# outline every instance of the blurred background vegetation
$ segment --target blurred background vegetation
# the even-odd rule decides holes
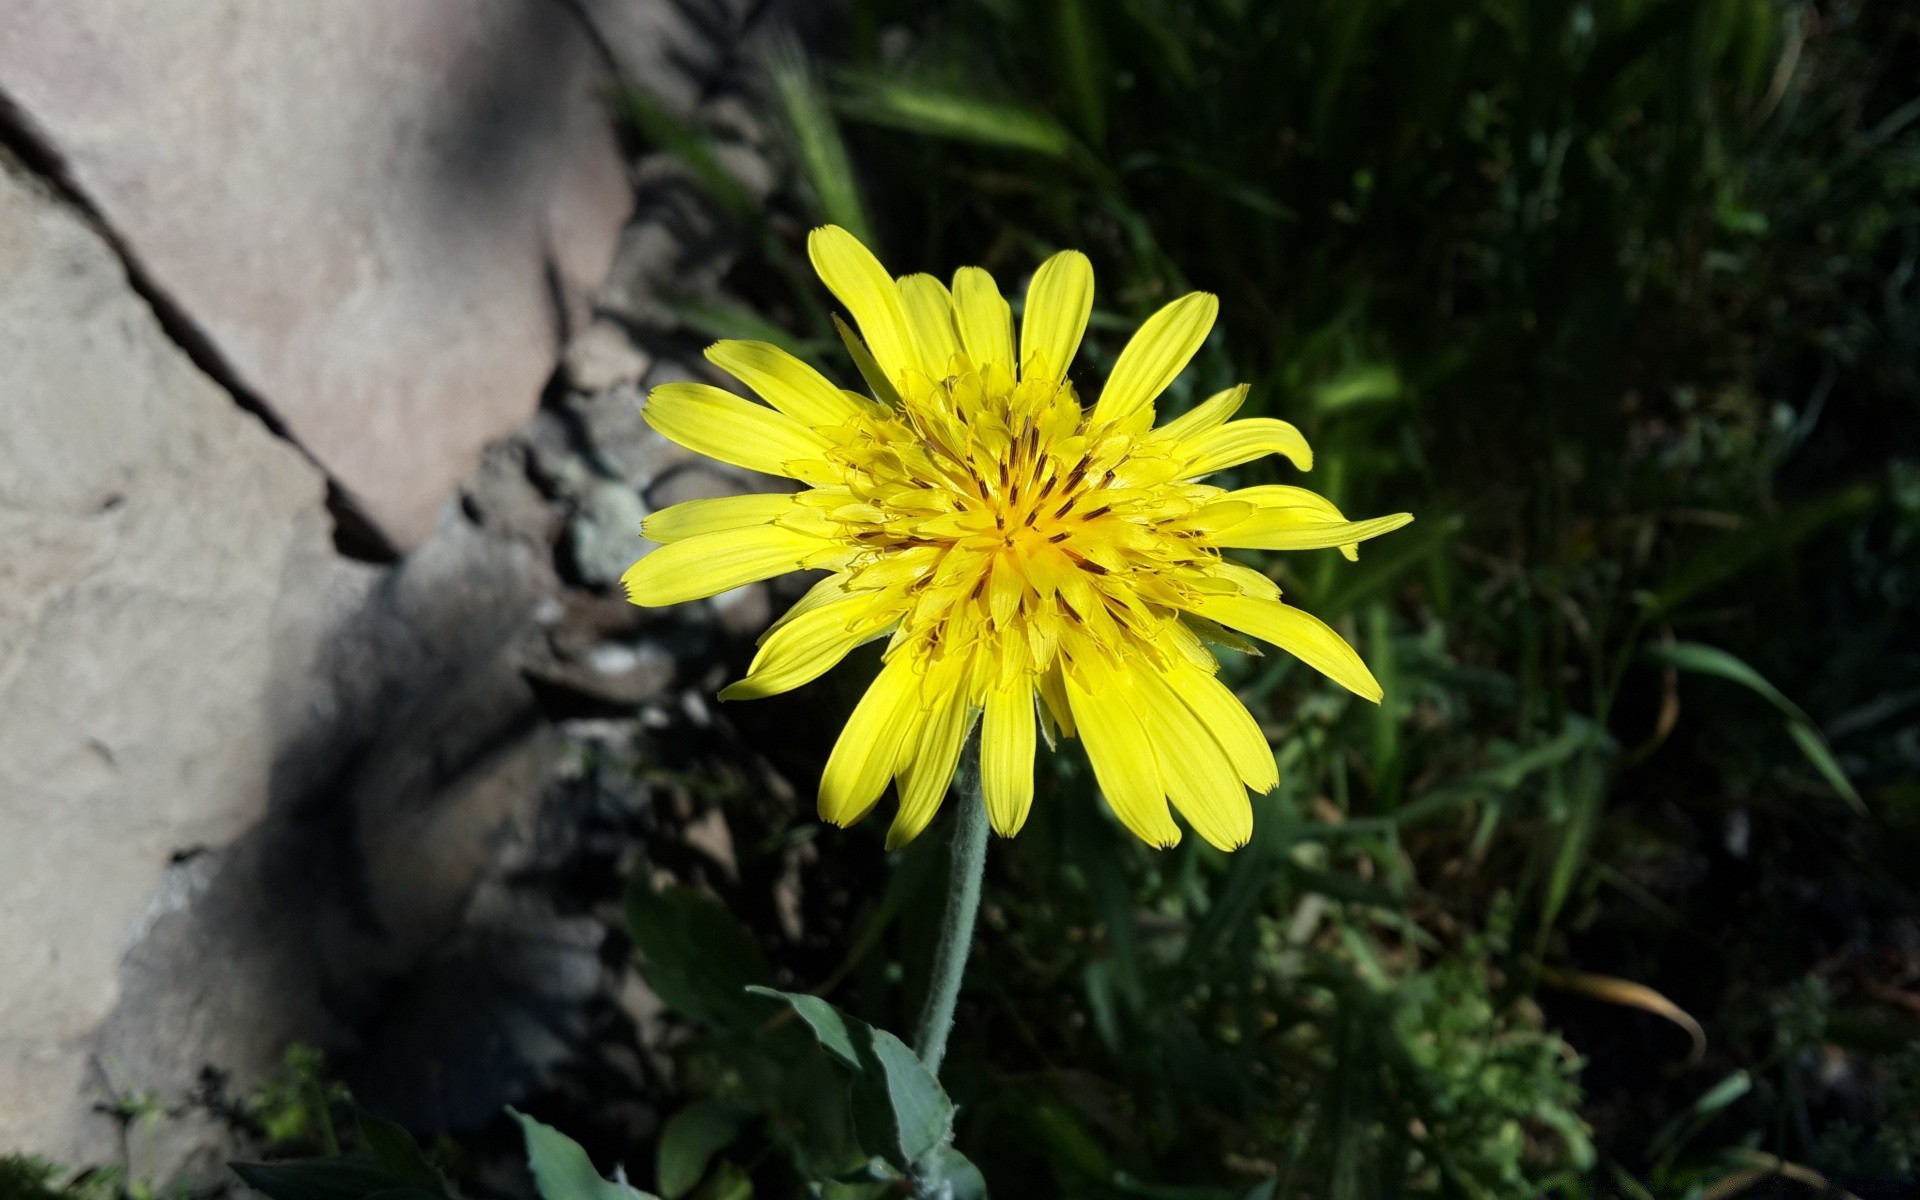
[[[1015,280],[1056,247],[1084,248],[1099,278],[1090,383],[1141,316],[1189,287],[1221,295],[1222,326],[1165,408],[1247,380],[1255,408],[1300,424],[1319,453],[1310,484],[1361,516],[1411,508],[1419,521],[1346,565],[1330,550],[1264,562],[1296,602],[1349,632],[1387,687],[1380,709],[1352,701],[1275,656],[1227,664],[1279,748],[1283,787],[1260,803],[1256,843],[1230,858],[1197,843],[1155,854],[1115,831],[1073,752],[1057,757],[1028,832],[993,847],[987,915],[950,1062],[963,1146],[999,1195],[1366,1198],[1390,1196],[1915,1194],[1920,1169],[1920,474],[1920,8],[1845,0],[856,0],[819,11],[801,38],[745,65],[787,166],[771,205],[751,203],[695,130],[636,100],[640,134],[682,155],[736,220],[745,247],[723,301],[685,304],[700,335],[776,335],[851,378],[804,264],[804,230],[829,219],[860,233],[900,273],[979,263]],[[943,853],[939,829],[890,863],[865,832],[815,840],[861,899],[839,938],[769,967],[743,933],[739,977],[775,971],[869,1019],[902,1028],[915,1000]],[[809,1136],[817,1089],[775,1082],[801,1052],[759,1032],[765,1011],[723,1012],[684,979],[666,993],[706,1031],[685,1050],[683,1083],[743,1131],[730,1155],[771,1195],[837,1165]],[[807,700],[767,706],[798,779],[852,697],[822,717]],[[643,887],[635,927],[653,977],[674,969],[667,926],[684,927]],[[741,800],[766,855],[812,833],[807,812]]]

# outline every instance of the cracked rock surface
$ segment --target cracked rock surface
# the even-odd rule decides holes
[[[582,1087],[606,1100],[625,1137],[647,1136],[666,1067],[654,1041],[660,1012],[629,963],[616,896],[637,862],[659,860],[671,877],[740,888],[729,831],[712,802],[643,762],[708,754],[785,804],[795,792],[707,702],[792,586],[757,586],[668,611],[639,611],[618,596],[617,575],[645,549],[638,521],[676,499],[782,485],[690,459],[638,418],[647,387],[706,371],[662,294],[714,287],[731,259],[725,228],[666,160],[619,161],[604,111],[513,91],[552,84],[517,63],[491,84],[461,67],[494,36],[544,46],[564,65],[591,49],[685,115],[738,126],[740,105],[723,84],[745,16],[721,3],[696,27],[671,3],[487,0],[481,16],[428,0],[256,10],[216,1],[25,0],[0,43],[0,110],[31,162],[0,154],[0,1149],[125,1169],[136,1181],[221,1185],[226,1159],[254,1148],[240,1104],[294,1041],[323,1046],[365,1101],[429,1131],[483,1127],[505,1104]],[[425,243],[397,243],[399,193],[455,151],[407,142],[448,91],[525,133],[504,197],[447,197]],[[334,546],[343,492],[405,556],[390,564],[345,557]],[[293,35],[311,61],[279,79],[290,90],[353,94],[345,117],[281,97],[254,104]],[[170,93],[143,108],[126,54],[175,56],[155,69]],[[351,63],[365,9],[393,18],[379,55]],[[304,157],[248,159],[261,137],[299,134]],[[545,24],[559,10],[596,20],[592,38]],[[359,88],[353,68],[385,72],[389,92]],[[379,180],[363,160],[396,135]],[[736,166],[767,176],[743,136]]]

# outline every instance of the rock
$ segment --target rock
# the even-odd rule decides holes
[[[603,982],[598,950],[607,933],[598,922],[578,917],[505,922],[466,933],[408,980],[385,1015],[368,1033],[368,1070],[359,1078],[359,1096],[373,1110],[416,1127],[473,1133],[498,1120],[504,1105],[527,1102],[528,1094],[574,1053],[589,1031],[587,1004]]]
[[[641,525],[647,511],[638,494],[625,483],[597,481],[584,492],[570,526],[570,544],[575,572],[584,583],[598,587],[612,587],[650,544],[641,537]]]
[[[710,602],[714,609],[720,626],[727,634],[737,638],[754,638],[764,633],[772,618],[771,601],[766,584],[757,583],[739,586],[714,596]]]
[[[607,283],[597,301],[599,307],[641,328],[670,331],[681,325],[673,301],[710,295],[724,278],[738,253],[733,225],[716,209],[713,200],[684,165],[662,154],[642,161],[635,173],[638,190],[638,216],[621,233]]]
[[[494,537],[521,541],[543,554],[549,550],[560,533],[561,515],[557,507],[548,502],[532,482],[528,446],[518,442],[501,442],[488,446],[477,469],[461,486],[462,509],[477,527]]]
[[[650,428],[641,417],[645,394],[638,385],[621,385],[600,393],[570,398],[566,409],[578,422],[595,470],[604,476],[625,482],[631,488],[641,487],[678,465],[697,456]],[[659,383],[660,368],[653,372],[655,384]]]
[[[601,642],[590,647],[577,659],[558,652],[529,664],[526,671],[536,681],[611,708],[630,710],[666,694],[676,675],[676,664],[671,654],[652,643]]]
[[[133,925],[138,937],[120,964],[120,1001],[89,1042],[100,1075],[73,1103],[82,1107],[114,1094],[152,1095],[168,1113],[137,1138],[136,1178],[204,1185],[222,1178],[234,1135],[216,1111],[193,1101],[197,1081],[210,1071],[236,1096],[262,1081],[290,1041],[336,1045],[354,1040],[394,990],[468,934],[468,913],[504,845],[528,838],[555,748],[522,671],[527,639],[539,636],[536,618],[557,586],[544,554],[516,537],[493,535],[448,508],[434,537],[391,571],[345,562],[326,549],[290,556],[273,627],[291,633],[274,666],[277,724],[238,730],[272,758],[264,819],[236,841],[184,860]],[[95,1137],[69,1161],[112,1161],[113,1141]]]
[[[634,343],[622,326],[600,319],[579,332],[568,345],[563,362],[568,385],[582,392],[602,392],[620,385],[638,385],[652,366],[652,356]]]
[[[566,329],[584,324],[587,298],[603,279],[633,195],[605,111],[603,66],[572,5],[548,0],[332,0],[325,4],[235,3],[230,0],[14,0],[0,41],[0,91],[236,384],[260,398],[396,546],[414,547],[432,533],[439,505],[488,441],[508,433],[534,410]]]
[[[9,160],[0,159],[0,622],[0,981],[0,1146],[86,1163],[114,1140],[113,1122],[91,1110],[113,1090],[138,1088],[95,1050],[95,1035],[122,996],[117,975],[130,942],[199,902],[218,862],[198,851],[226,844],[266,813],[284,721],[301,707],[299,665],[313,654],[320,608],[353,596],[359,576],[314,579],[302,564],[331,559],[322,474],[199,371],[166,335],[101,236]],[[0,58],[18,54],[18,35],[46,13],[14,8]],[[297,584],[307,623],[281,602],[291,580]]]

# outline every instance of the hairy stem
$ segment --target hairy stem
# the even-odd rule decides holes
[[[969,740],[954,780],[956,809],[950,846],[949,891],[936,945],[928,992],[916,1031],[915,1048],[928,1069],[937,1076],[945,1054],[976,921],[990,829],[981,788],[977,735]]]

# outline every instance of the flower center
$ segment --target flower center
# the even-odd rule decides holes
[[[991,367],[938,382],[910,376],[901,389],[901,406],[867,422],[837,453],[846,484],[802,494],[857,552],[849,568],[848,589],[873,593],[874,611],[897,626],[894,645],[931,660],[953,658],[1033,673],[1045,671],[1058,653],[1124,655],[1132,648],[1160,658],[1154,646],[1219,555],[1201,543],[1194,522],[1216,490],[1177,482],[1171,457],[1152,437],[1089,424],[1070,384],[1035,380],[1016,382]]]

